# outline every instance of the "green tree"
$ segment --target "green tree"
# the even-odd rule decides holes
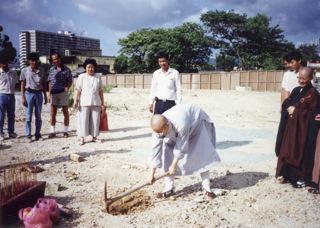
[[[122,54],[118,56],[117,56],[114,63],[114,69],[115,73],[127,73],[128,71],[128,57]]]
[[[319,60],[320,58],[320,57],[317,50],[317,45],[313,44],[304,44],[299,46],[298,46],[297,50],[301,53],[303,57],[303,61],[307,62],[308,61],[315,60]]]
[[[236,13],[232,11],[228,12],[224,11],[209,11],[209,12],[202,14],[200,19],[208,31],[211,35],[211,43],[213,48],[218,49],[224,54],[219,58],[224,59],[228,56],[233,56],[239,59],[239,65],[241,66],[243,65],[242,48],[246,40],[242,37],[245,29],[245,25],[247,18],[246,14],[241,15]]]
[[[171,47],[166,51],[172,56],[171,61],[174,64],[176,64],[176,68],[181,72],[191,72],[198,71],[199,68],[206,66],[210,56],[212,52],[210,47],[211,45],[210,40],[205,34],[205,32],[201,26],[197,24],[193,23],[184,23],[184,24],[173,29],[169,31],[171,34],[171,41],[170,43]]]
[[[274,26],[270,26],[270,18],[262,14],[258,14],[255,16],[247,19],[245,27],[244,36],[246,40],[245,46],[243,47],[245,59],[245,68],[248,69],[270,69],[270,67],[276,69],[281,66],[281,59],[283,55],[289,51],[294,50],[294,45],[286,40],[285,40],[283,32],[278,25]],[[274,61],[272,64],[272,59]]]
[[[2,34],[1,33],[3,30],[3,28],[0,24],[0,54],[2,58],[7,59],[8,62],[13,62],[16,56],[17,52],[15,48],[13,46],[8,35]]]
[[[207,65],[211,51],[211,43],[208,37],[206,37],[205,32],[201,26],[195,23],[185,23],[180,26],[168,29],[161,28],[157,29],[142,29],[131,33],[125,38],[119,40],[118,43],[121,47],[120,51],[120,55],[124,55],[128,57],[128,68],[127,72],[135,73],[136,72],[151,72],[159,67],[157,61],[156,56],[157,52],[161,50],[167,52],[170,57],[170,65],[181,72],[187,72],[196,71],[203,66]]]
[[[239,63],[239,67],[243,69],[276,69],[281,66],[281,61],[279,61],[283,55],[289,51],[294,50],[294,45],[284,38],[283,31],[278,25],[274,26],[270,26],[270,18],[263,14],[258,14],[252,18],[244,14],[238,14],[232,11],[227,12],[223,11],[210,11],[201,15],[201,20],[207,30],[211,35],[212,47],[218,49],[224,54],[237,59]]]
[[[217,70],[231,71],[236,65],[236,58],[233,56],[228,55],[223,53],[219,53],[216,57],[216,66]]]

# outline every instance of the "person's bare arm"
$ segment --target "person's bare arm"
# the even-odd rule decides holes
[[[48,83],[48,95],[47,99],[50,104],[51,102],[51,92],[52,86],[50,80]]]
[[[152,168],[151,171],[149,179],[149,183],[152,184],[153,184],[155,180],[155,176],[156,170],[158,168]]]
[[[43,90],[44,102],[44,104],[47,104],[48,102],[47,94],[45,90]]]
[[[281,105],[284,101],[284,100],[288,98],[290,94],[290,92],[283,89],[281,91]]]
[[[65,86],[65,92],[68,92],[70,88],[73,84],[73,78],[71,72],[72,71],[68,71],[68,84],[66,88]]]
[[[105,106],[104,99],[104,94],[103,89],[101,89],[99,90],[99,94],[101,101],[101,106],[104,107]]]
[[[156,84],[157,83],[155,78],[155,74],[153,74],[151,84],[150,93],[149,97],[150,101],[148,107],[148,108],[150,112],[150,113],[154,113],[155,98]]]
[[[25,107],[27,107],[27,104],[25,96],[25,84],[26,84],[24,80],[22,80],[21,83],[21,87],[22,101],[22,105]]]
[[[74,108],[77,109],[79,108],[80,97],[81,93],[80,91],[76,89],[74,95]]]
[[[169,173],[170,175],[174,175],[176,172],[179,160],[179,158],[178,160],[175,156],[174,158],[171,165],[170,165],[169,169]]]

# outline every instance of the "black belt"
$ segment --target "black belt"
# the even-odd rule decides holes
[[[32,93],[36,93],[44,91],[42,90],[36,90],[28,88],[27,87],[26,91]]]
[[[166,100],[160,99],[157,97],[155,97],[155,101],[158,102],[158,101],[167,102],[171,103],[172,102],[176,102],[173,100]]]

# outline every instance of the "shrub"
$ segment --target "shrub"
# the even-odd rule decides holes
[[[110,93],[111,89],[112,91],[113,85],[105,85],[103,88],[104,93]]]
[[[72,107],[74,103],[74,85],[72,85],[69,90],[68,93],[68,107]]]

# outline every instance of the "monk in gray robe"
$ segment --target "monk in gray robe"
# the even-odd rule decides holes
[[[216,151],[216,141],[214,125],[210,118],[205,112],[195,105],[191,104],[181,104],[173,107],[161,115],[154,115],[151,119],[151,127],[154,132],[152,137],[153,143],[153,150],[151,162],[152,168],[150,182],[153,183],[155,173],[157,168],[163,168],[163,172],[169,172],[170,176],[165,177],[165,187],[163,191],[157,194],[157,198],[165,198],[174,194],[174,176],[176,173],[184,175],[189,175],[198,172],[202,179],[202,185],[205,194],[210,198],[216,197],[210,188],[209,168],[216,163],[220,162],[220,158]]]

